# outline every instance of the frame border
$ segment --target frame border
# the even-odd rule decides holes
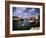
[[[5,1],[5,37],[13,37],[24,36],[28,36],[41,35],[45,35],[45,5],[46,4],[42,3],[30,2],[26,2],[14,1]],[[19,34],[10,34],[10,25],[9,27],[10,23],[10,4],[19,4],[23,5],[21,4],[26,5],[36,5],[43,6],[43,23],[42,26],[43,24],[43,29],[42,33],[31,33]]]

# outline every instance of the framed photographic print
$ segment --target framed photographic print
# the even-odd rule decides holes
[[[22,36],[26,36],[39,35],[44,35],[45,33],[45,28],[44,30],[45,26],[45,14],[44,9],[45,11],[44,3],[39,3],[31,2],[27,2],[13,1],[6,1],[5,6],[5,13],[6,11],[5,15],[6,19],[5,17],[5,31],[6,29],[5,36],[8,37],[15,37]]]

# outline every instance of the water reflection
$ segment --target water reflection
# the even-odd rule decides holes
[[[20,19],[22,20],[16,23],[18,23],[17,26],[31,26],[31,23],[29,21],[25,19],[26,20]]]

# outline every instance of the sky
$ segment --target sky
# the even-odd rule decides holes
[[[34,16],[38,16],[36,15],[40,14],[40,8],[33,8],[21,7],[13,7],[12,11],[13,9],[12,13],[13,11],[13,16],[15,16],[23,18],[28,18]]]

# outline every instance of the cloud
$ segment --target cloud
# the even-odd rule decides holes
[[[38,15],[39,12],[40,14],[39,8],[27,8],[17,7],[15,8],[14,8],[13,12],[13,16],[17,16],[23,18],[28,18],[34,15]]]

